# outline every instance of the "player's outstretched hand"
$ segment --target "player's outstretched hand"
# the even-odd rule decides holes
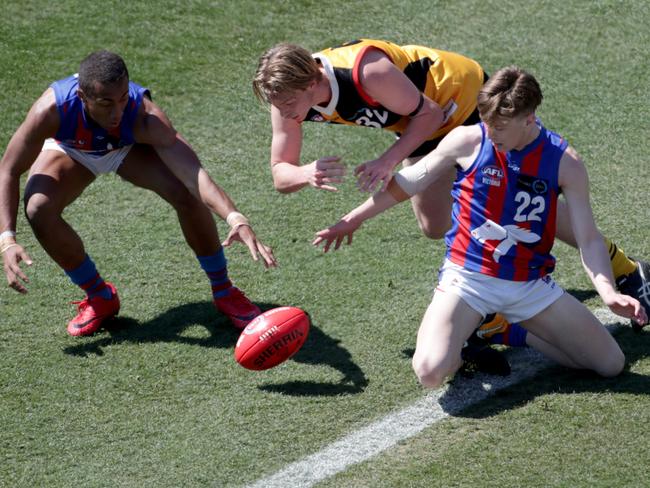
[[[20,261],[25,262],[28,266],[32,266],[32,260],[20,244],[12,244],[6,248],[2,254],[5,274],[7,279],[8,285],[19,293],[26,294],[27,290],[23,283],[28,283],[29,280],[20,267]]]
[[[248,247],[252,257],[256,261],[258,261],[258,255],[262,257],[266,268],[277,267],[277,262],[270,247],[265,245],[260,241],[257,238],[250,225],[246,224],[247,225],[235,225],[230,231],[221,245],[228,248],[235,240],[243,243]]]
[[[330,191],[339,191],[333,184],[341,183],[346,172],[345,166],[340,162],[341,158],[338,156],[328,156],[317,160],[302,167],[305,175],[310,186],[319,189]]]
[[[629,318],[633,320],[642,326],[648,324],[648,317],[644,308],[638,300],[630,296],[617,293],[613,293],[605,302],[612,312],[622,317]]]
[[[360,190],[366,192],[373,192],[377,189],[385,190],[388,183],[392,177],[394,166],[391,162],[380,159],[368,161],[360,165],[355,169],[354,173],[357,178],[357,185]]]
[[[324,242],[323,252],[328,252],[333,242],[334,244],[334,250],[338,250],[344,240],[347,236],[347,245],[351,245],[352,241],[353,233],[358,229],[359,225],[347,220],[342,219],[336,224],[316,233],[316,236],[312,243],[314,246],[318,246]]]

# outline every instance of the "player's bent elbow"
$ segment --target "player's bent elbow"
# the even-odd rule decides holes
[[[170,127],[166,127],[165,130],[161,130],[157,138],[156,145],[165,148],[169,149],[169,148],[173,147],[178,139],[178,133],[174,128]]]
[[[292,184],[284,178],[280,177],[276,177],[274,174],[273,181],[274,189],[278,192],[284,194],[294,193],[302,187],[302,185],[298,185]]]
[[[284,184],[280,182],[274,180],[274,189],[278,192],[283,194],[287,194],[295,192],[295,188],[292,187]]]

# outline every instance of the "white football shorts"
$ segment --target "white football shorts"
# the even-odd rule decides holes
[[[124,160],[133,145],[128,145],[118,149],[113,150],[102,156],[98,156],[84,152],[66,145],[61,144],[51,137],[45,140],[42,151],[49,150],[53,150],[65,153],[73,159],[81,164],[89,170],[95,175],[116,172]]]
[[[500,313],[510,322],[520,322],[533,317],[548,307],[561,297],[564,291],[549,275],[533,281],[510,281],[470,271],[446,259],[440,271],[437,289],[457,295],[484,317],[490,313]]]

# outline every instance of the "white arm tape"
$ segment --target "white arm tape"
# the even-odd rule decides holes
[[[16,237],[16,233],[15,232],[10,230],[3,231],[5,232],[0,233],[0,241],[4,240],[5,238],[9,238],[11,237],[15,238]]]
[[[395,182],[400,186],[402,190],[410,196],[412,196],[424,190],[428,185],[428,170],[425,164],[426,160],[423,159],[414,165],[402,168],[400,171],[394,174]]]
[[[248,219],[242,214],[236,211],[232,211],[227,215],[226,220],[227,224],[231,227],[234,227],[235,225],[242,224],[248,224]]]

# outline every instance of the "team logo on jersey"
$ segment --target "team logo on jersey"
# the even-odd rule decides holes
[[[452,99],[443,107],[443,125],[446,124],[456,111],[457,111],[458,107],[457,103]]]
[[[482,225],[471,231],[471,235],[482,244],[489,240],[496,240],[501,242],[494,248],[492,256],[493,260],[498,263],[501,256],[507,254],[509,250],[520,242],[530,244],[539,241],[541,237],[527,229],[514,225],[508,225],[502,226],[491,220],[487,219]]]
[[[548,184],[547,180],[528,175],[522,174],[517,177],[517,188],[524,190],[530,193],[540,194],[538,195],[546,194],[548,191]]]
[[[501,186],[501,181],[504,176],[504,174],[501,168],[494,166],[487,166],[481,169],[482,177],[482,183],[487,185],[499,187]]]
[[[317,122],[323,122],[325,121],[324,117],[320,114],[317,113],[317,114],[312,115],[309,119],[310,121]]]

